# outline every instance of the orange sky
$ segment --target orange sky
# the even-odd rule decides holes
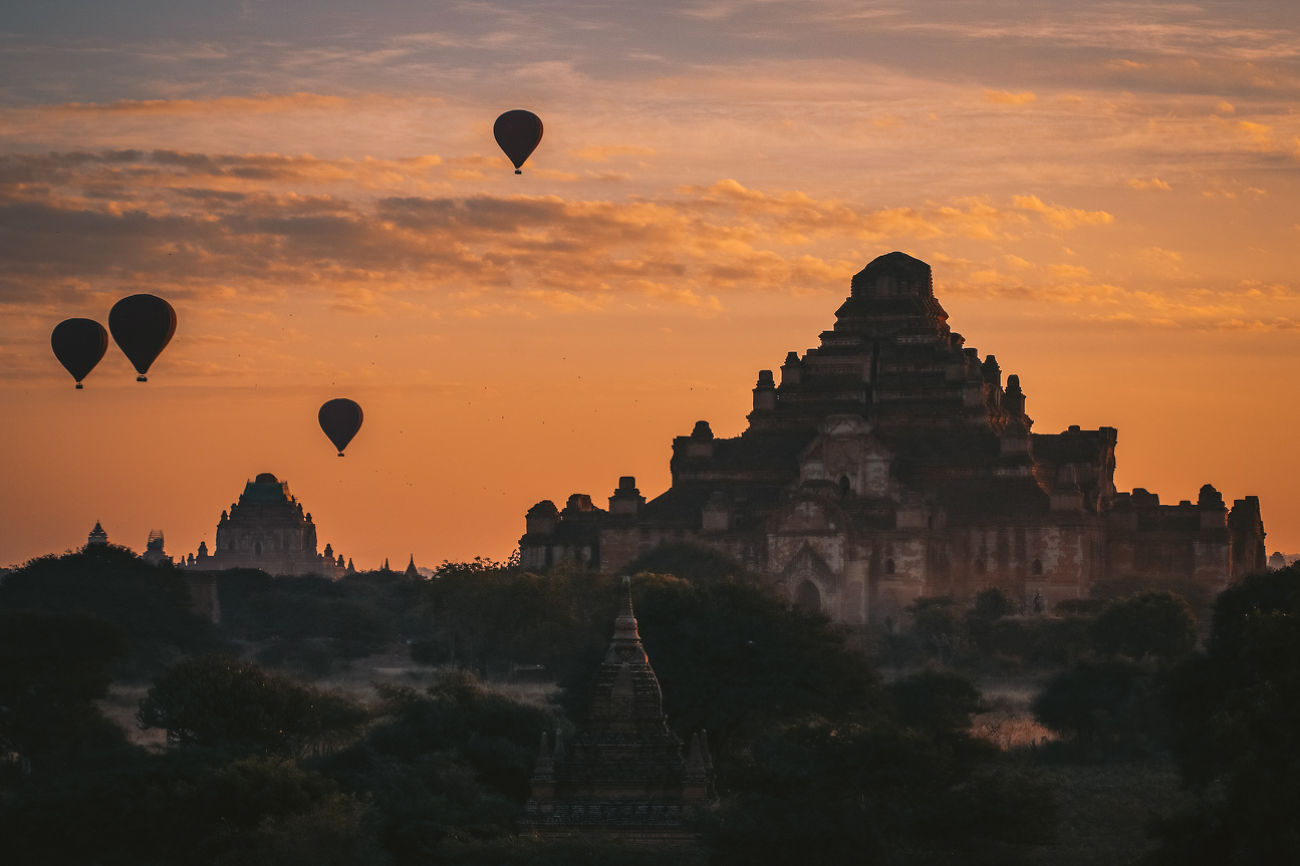
[[[361,565],[509,555],[534,501],[586,491],[601,503],[626,473],[651,497],[667,487],[670,440],[706,417],[720,436],[741,432],[757,372],[815,344],[863,263],[897,248],[930,262],[951,326],[1022,379],[1037,432],[1108,425],[1119,428],[1117,486],[1144,486],[1174,503],[1212,482],[1230,499],[1260,495],[1269,549],[1300,553],[1294,397],[1300,315],[1300,26],[1289,3],[1043,3],[1027,17],[1022,3],[715,2],[626,10],[623,4],[374,4],[363,18],[341,3],[249,2],[223,9],[133,0],[113,8],[59,1],[16,14],[0,33],[0,450],[0,565],[79,545],[97,518],[115,541],[141,550],[149,529],[162,529],[174,555],[212,544],[217,518],[257,472],[277,473],[314,515],[320,538]],[[139,290],[166,296],[180,317],[176,337],[141,386],[115,346],[79,392],[49,352],[49,330],[70,315],[104,320],[114,300]],[[520,106],[542,115],[546,138],[517,178],[490,137],[496,114]],[[316,425],[315,408],[335,395],[362,403],[366,425],[340,461]]]

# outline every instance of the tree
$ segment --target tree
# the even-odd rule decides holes
[[[113,662],[127,651],[126,639],[121,630],[99,618],[83,614],[60,614],[29,610],[0,610],[0,740],[28,760],[66,753],[119,746],[125,741],[119,728],[107,719],[92,702],[107,695]]]
[[[1013,614],[1016,609],[1015,605],[1002,589],[991,587],[977,593],[972,612],[973,616],[984,621],[991,622],[1005,616]]]
[[[1167,577],[1153,578],[1131,575],[1126,577],[1095,581],[1089,588],[1089,598],[1105,603],[1146,593],[1159,592],[1170,592],[1186,600],[1197,620],[1208,620],[1216,602],[1216,593],[1203,582],[1192,578],[1172,579]]]
[[[955,730],[938,739],[885,724],[867,725],[811,720],[768,733],[754,744],[750,759],[735,775],[733,793],[722,801],[717,821],[706,834],[715,851],[714,862],[723,866],[824,863],[920,863],[925,864],[1014,863],[1025,844],[1044,840],[1055,825],[1051,796],[1041,786],[999,761],[991,747],[968,740]]]
[[[1126,659],[1082,661],[1051,679],[1032,704],[1034,715],[1041,724],[1069,739],[1085,750],[1110,750],[1140,745],[1152,732],[1153,701],[1150,695],[1151,683],[1142,667]]]
[[[967,631],[972,643],[983,651],[989,652],[996,622],[1016,611],[1012,600],[1000,589],[991,586],[977,594],[973,608],[967,613],[966,622]]]
[[[344,743],[354,737],[365,719],[365,711],[342,697],[302,686],[253,664],[229,657],[212,655],[183,661],[164,673],[141,702],[137,718],[142,727],[166,728],[168,741],[179,745],[213,747],[295,756]]]
[[[907,609],[913,621],[913,631],[926,647],[941,659],[946,660],[950,658],[961,633],[961,624],[956,603],[951,596],[917,597]]]
[[[674,542],[661,545],[643,553],[625,567],[624,574],[635,574],[645,572],[671,575],[698,584],[716,581],[737,580],[744,582],[748,580],[747,571],[741,563],[732,557],[714,548],[687,542]]]
[[[665,711],[680,735],[707,728],[715,757],[740,747],[772,728],[811,716],[866,719],[881,711],[881,686],[876,672],[861,655],[847,648],[843,631],[832,626],[824,616],[784,605],[756,588],[738,583],[694,584],[663,575],[640,575],[633,581],[632,590],[643,643],[663,687]],[[569,707],[585,707],[585,694],[600,658],[596,654],[569,682]],[[608,643],[615,605],[611,603],[600,629],[602,647]]]
[[[91,547],[81,552],[35,559],[9,574],[0,583],[0,609],[25,609],[67,614],[88,613],[115,625],[127,639],[127,651],[118,659],[117,672],[135,677],[150,677],[183,652],[211,651],[220,644],[212,624],[192,613],[189,592],[181,573],[173,567],[150,565],[124,548],[107,545]]]
[[[540,733],[557,728],[558,720],[545,709],[513,701],[481,685],[469,674],[456,671],[423,692],[404,687],[381,688],[383,700],[376,723],[356,746],[323,759],[320,767],[374,809],[373,824],[383,847],[400,863],[444,862],[439,850],[448,839],[497,839],[509,836],[527,794]]]
[[[1196,645],[1196,621],[1189,606],[1183,598],[1168,592],[1147,592],[1109,602],[1090,629],[1097,651],[1103,655],[1127,657],[1136,660],[1151,657],[1164,662],[1174,661],[1190,652]]]
[[[159,754],[123,749],[53,776],[33,777],[0,807],[0,838],[4,839],[5,862],[128,866],[179,863],[212,866],[255,864],[387,864],[386,856],[374,843],[366,805],[341,791],[334,781],[285,759],[256,756],[223,763],[222,756],[206,750],[175,749]]]
[[[258,659],[264,663],[292,668],[295,673],[319,676],[328,673],[336,661],[375,653],[409,635],[418,635],[424,624],[418,607],[423,587],[394,573],[353,574],[338,580],[309,576],[272,578],[256,570],[234,569],[217,574],[222,612],[222,628],[229,636],[263,643]]]
[[[561,678],[571,662],[584,656],[594,635],[608,623],[605,615],[616,598],[613,580],[587,571],[553,568],[544,576],[521,571],[517,566],[476,560],[472,563],[445,563],[438,569],[438,576],[422,585],[423,610],[431,626],[425,639],[413,645],[412,653],[431,661],[448,661],[486,676],[492,669],[506,675],[513,663],[542,664]]]
[[[969,680],[959,674],[942,671],[923,671],[889,684],[888,689],[898,710],[900,721],[905,726],[933,736],[941,736],[954,732],[964,735],[969,731],[972,716],[981,710],[981,694]]]
[[[1186,780],[1200,794],[1195,809],[1165,827],[1161,863],[1289,863],[1300,848],[1300,831],[1293,818],[1300,801],[1300,744],[1295,734],[1300,714],[1300,670],[1294,661],[1300,657],[1300,568],[1293,566],[1284,570],[1250,576],[1218,596],[1206,653],[1189,658],[1174,671],[1168,702],[1174,722],[1173,746]]]
[[[222,866],[317,864],[383,863],[387,860],[364,825],[365,809],[357,799],[340,793],[336,784],[319,773],[305,771],[289,760],[251,756],[221,767],[199,778],[193,786],[180,787],[174,808],[177,822],[191,825],[192,838],[186,859]]]

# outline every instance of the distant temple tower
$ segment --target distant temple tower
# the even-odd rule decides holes
[[[102,528],[101,523],[97,520],[94,526],[88,535],[86,547],[101,546],[108,544],[108,537],[106,531]]]
[[[318,553],[316,531],[311,516],[289,492],[288,484],[270,473],[262,473],[247,484],[237,503],[231,505],[229,512],[223,511],[217,527],[215,546],[209,557],[202,548],[191,567],[203,570],[223,570],[233,568],[256,568],[273,575],[295,575],[314,574],[334,578],[342,576],[343,571],[332,558]]]
[[[623,611],[616,617],[613,637],[597,675],[588,717],[570,744],[564,743],[558,730],[552,740],[543,732],[522,829],[540,837],[557,837],[592,831],[610,833],[627,840],[679,844],[694,841],[686,823],[709,801],[713,770],[704,733],[692,735],[688,754],[684,756],[680,739],[669,729],[663,712],[660,685],[642,645],[631,599],[629,584]]]
[[[151,530],[148,534],[145,551],[141,558],[153,565],[171,564],[172,560],[164,553],[164,536],[161,530]]]

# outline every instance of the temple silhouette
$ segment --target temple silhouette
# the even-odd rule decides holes
[[[349,570],[341,554],[336,555],[328,543],[322,553],[318,553],[316,528],[311,515],[289,491],[288,483],[280,480],[272,473],[262,473],[247,483],[237,502],[221,514],[217,527],[214,548],[210,553],[205,542],[200,543],[197,554],[191,554],[179,564],[188,569],[217,571],[234,568],[259,569],[271,575],[319,575],[331,578],[341,577]]]
[[[616,618],[613,637],[597,672],[588,713],[570,742],[566,743],[558,730],[551,739],[543,732],[521,830],[533,836],[551,838],[599,830],[630,842],[687,843],[695,838],[689,825],[711,798],[712,764],[704,731],[693,734],[685,754],[681,740],[669,728],[663,711],[660,684],[641,642],[628,585],[623,609]]]
[[[639,556],[666,544],[688,542],[725,552],[789,600],[846,623],[881,621],[920,596],[952,595],[967,598],[987,587],[999,587],[1015,598],[1047,603],[1086,596],[1094,581],[1117,578],[1192,580],[1216,591],[1237,577],[1265,568],[1264,533],[1258,498],[1247,495],[1228,508],[1218,490],[1206,483],[1196,500],[1166,506],[1144,488],[1118,493],[1114,486],[1116,428],[1035,433],[1019,375],[1004,376],[994,355],[982,357],[948,326],[948,315],[934,295],[930,265],[899,251],[878,257],[852,278],[851,291],[815,349],[787,354],[777,383],[771,370],[759,370],[747,429],[736,438],[716,438],[706,420],[672,442],[671,488],[647,502],[631,476],[621,477],[604,510],[585,494],[570,495],[563,510],[547,499],[529,509],[520,548],[522,565],[539,570],[567,562],[618,574]]]

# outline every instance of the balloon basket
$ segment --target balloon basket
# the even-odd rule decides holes
[[[341,451],[339,452],[338,452],[337,456],[341,458],[345,456],[343,452]]]
[[[147,377],[143,375],[139,375],[136,381],[139,382],[147,382]]]
[[[522,170],[520,169],[516,169],[514,173],[517,175],[522,175]]]
[[[77,382],[75,387],[78,391],[83,389],[83,385],[81,382]]]

